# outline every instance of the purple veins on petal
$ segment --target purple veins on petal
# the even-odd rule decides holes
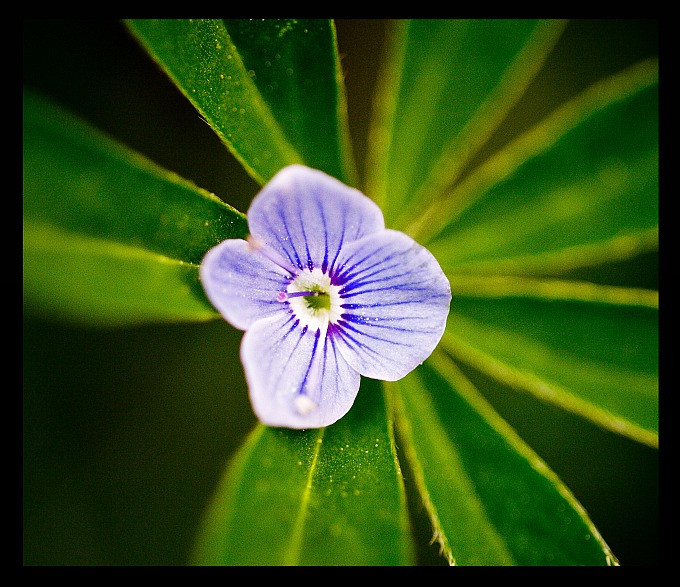
[[[296,165],[281,170],[255,197],[248,212],[250,239],[225,241],[208,252],[201,266],[201,281],[210,300],[230,324],[246,331],[240,348],[253,411],[266,425],[296,428],[313,428],[331,425],[351,408],[359,387],[360,375],[387,380],[399,379],[428,357],[443,334],[451,296],[449,285],[433,255],[404,234],[385,229],[381,210],[363,194],[316,170]]]
[[[358,261],[354,261],[350,264],[352,257],[346,259],[341,270],[337,275],[337,280],[344,284],[357,278],[359,275],[369,273],[377,267],[381,266],[388,260],[380,255],[382,247],[365,254],[364,250],[357,251],[364,254],[363,258],[359,259]]]
[[[324,241],[324,248],[323,257],[321,265],[321,269],[324,274],[327,274],[329,260],[328,259],[329,250],[328,241],[328,233],[326,221],[324,211],[322,207],[317,200],[316,204],[319,215],[321,226],[323,231]],[[342,244],[342,239],[339,248]]]
[[[346,345],[340,347],[348,362],[363,375],[384,380],[399,379],[416,367],[431,354],[443,334],[450,301],[450,287],[437,262],[429,252],[404,234],[389,229],[348,245],[343,252],[343,260],[356,259],[352,273],[356,281],[349,279],[339,292],[343,300],[352,299],[350,303],[343,303],[343,314],[361,315],[361,319],[353,322],[347,321],[342,323]],[[384,262],[380,263],[376,256],[361,253],[364,251],[378,251]],[[385,324],[399,325],[388,333]]]
[[[344,322],[367,326],[378,329],[392,330],[407,333],[411,333],[415,330],[411,327],[398,326],[399,321],[409,322],[413,320],[414,316],[408,316],[396,318],[392,318],[389,322],[374,320],[372,320],[363,316],[354,314],[342,314],[340,319]],[[427,332],[426,330],[422,330],[419,332]]]
[[[278,217],[285,232],[284,244],[286,242],[286,248],[291,248],[297,266],[301,270],[304,266],[296,247],[296,239],[292,238],[285,214],[279,207],[278,212]],[[301,232],[301,242],[306,248],[307,242],[303,229]]]
[[[329,260],[325,272],[329,271],[350,234],[355,234],[346,227],[356,227],[356,239],[384,229],[384,223],[380,209],[368,198],[356,190],[319,171],[295,165],[288,167],[274,177],[255,198],[248,212],[248,220],[250,232],[268,244],[281,247],[288,251],[292,260],[300,259],[299,268],[309,267],[302,259],[308,251],[314,267],[322,267],[325,258]]]
[[[321,329],[317,329],[314,338],[313,346],[311,352],[311,357],[303,380],[304,382],[297,394],[302,395],[306,392],[312,392],[307,397],[318,395],[317,391],[320,384],[317,351]],[[307,409],[310,406],[306,406]]]
[[[285,290],[290,280],[290,273],[257,252],[245,240],[235,239],[222,242],[207,253],[202,262],[200,269],[200,278],[207,296],[224,318],[237,328],[244,330],[257,320],[281,311],[281,305],[277,303],[272,292]]]
[[[275,250],[272,249],[256,238],[249,236],[247,241],[251,248],[274,263],[276,265],[287,271],[290,275],[295,276],[297,272],[296,268],[290,263],[291,259],[286,260]]]
[[[244,336],[241,352],[252,405],[258,417],[264,424],[294,428],[316,428],[331,424],[344,415],[351,407],[359,387],[359,374],[349,366],[339,353],[329,352],[330,339],[304,328],[297,328],[294,336],[278,338],[272,334],[279,330],[274,323],[279,319],[274,317],[257,322]]]

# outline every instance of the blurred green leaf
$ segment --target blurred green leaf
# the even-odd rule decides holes
[[[373,128],[367,192],[382,205],[389,225],[401,229],[406,221],[456,178],[464,166],[491,135],[540,69],[566,24],[561,21],[507,20],[417,20],[396,22],[378,96]]]
[[[127,21],[131,31],[254,178],[262,185],[284,166],[294,163],[302,163],[322,170],[347,183],[355,183],[353,163],[351,158],[344,87],[339,64],[334,25],[328,20],[268,19],[208,20],[144,20]]]
[[[412,230],[424,239],[445,268],[460,273],[497,274],[555,274],[574,267],[622,259],[657,247],[658,232],[658,63],[649,60],[598,83],[568,103],[482,165],[444,199],[440,200],[418,219]]]
[[[397,429],[425,508],[430,517],[443,554],[457,565],[614,565],[615,559],[582,508],[564,485],[486,402],[468,381],[442,353],[436,352],[423,366],[390,386],[396,409]]]
[[[24,302],[28,310],[89,324],[121,325],[146,321],[204,320],[218,315],[205,297],[198,281],[198,265],[208,249],[226,238],[243,237],[247,232],[246,218],[213,195],[162,169],[44,99],[25,93],[23,131]]]
[[[516,388],[526,390],[547,401],[555,403],[612,430],[653,446],[658,446],[658,311],[651,292],[640,291],[637,301],[633,290],[627,303],[617,295],[618,288],[601,286],[598,290],[612,293],[599,299],[562,299],[537,292],[532,295],[517,295],[511,292],[500,296],[483,296],[479,282],[477,292],[454,294],[443,345],[455,357]]]
[[[198,565],[393,565],[413,563],[413,551],[400,469],[396,459],[391,424],[379,385],[375,381],[363,379],[358,398],[349,414],[327,429],[299,431],[258,426],[233,460],[207,514],[198,540],[194,558]]]

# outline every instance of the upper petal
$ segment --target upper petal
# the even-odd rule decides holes
[[[336,282],[340,287],[342,313],[339,320],[330,329],[331,336],[340,341],[339,348],[348,363],[362,375],[383,380],[397,380],[415,368],[430,355],[440,340],[445,328],[451,297],[449,282],[432,254],[405,234],[391,230],[385,230],[351,244],[342,250]]]
[[[332,274],[341,248],[358,239],[384,229],[384,221],[382,213],[378,206],[362,193],[319,171],[299,165],[293,165],[283,169],[270,180],[254,199],[247,214],[250,233],[283,256],[289,262],[300,269],[317,267]]]
[[[301,326],[293,313],[258,320],[244,335],[241,347],[241,359],[244,366],[252,406],[260,421],[267,425],[300,429],[324,427],[333,423],[346,414],[352,406],[359,388],[360,375],[349,366],[337,348],[335,342],[315,331]]]
[[[209,250],[200,266],[200,278],[207,296],[223,317],[235,327],[244,330],[256,320],[287,311],[286,305],[277,300],[277,293],[285,291],[291,279],[290,273],[277,265],[244,240],[238,239],[229,239]]]

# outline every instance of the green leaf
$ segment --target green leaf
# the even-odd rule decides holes
[[[258,426],[233,460],[207,514],[197,542],[194,559],[198,565],[392,565],[413,563],[413,552],[400,470],[396,458],[390,420],[378,383],[363,378],[359,395],[351,411],[333,426],[321,430],[298,431]]]
[[[429,242],[428,246],[445,268],[460,273],[522,275],[555,274],[575,267],[621,259],[658,247],[658,63],[649,60],[598,83],[560,108],[552,115],[483,164],[444,199],[439,201],[417,219],[411,230]]]
[[[478,282],[476,292],[454,294],[443,343],[444,348],[460,360],[515,388],[528,391],[545,400],[561,406],[612,430],[652,446],[658,446],[658,310],[649,292],[621,291],[617,288],[601,286],[595,290],[601,295],[585,295],[581,297],[550,296],[538,290],[521,295],[507,290],[505,296],[485,295]]]
[[[227,238],[243,237],[247,232],[246,218],[213,195],[162,169],[44,99],[25,93],[23,132],[24,301],[28,310],[89,324],[123,325],[149,321],[204,320],[218,315],[203,293],[198,280],[198,265],[207,249]]]
[[[168,258],[143,249],[54,229],[47,225],[28,223],[24,225],[24,270],[23,274],[24,304],[32,313],[85,325],[114,326],[153,322],[198,321],[214,319],[218,314],[204,296],[199,280],[197,266]]]
[[[436,537],[450,562],[460,565],[614,565],[615,559],[582,508],[564,485],[484,400],[456,367],[441,353],[437,351],[424,365],[397,383],[391,384],[399,434],[425,508],[432,521]]]
[[[209,20],[190,19],[186,20],[134,20],[126,22],[131,31],[254,178],[262,185],[284,166],[294,163],[302,163],[322,170],[347,183],[355,183],[353,163],[350,152],[346,104],[333,23],[325,20],[270,19]]]
[[[371,134],[371,149],[373,156],[368,165],[369,174],[367,192],[383,206],[388,224],[398,229],[429,201],[455,180],[465,165],[493,133],[540,69],[566,24],[561,21],[509,20],[427,20],[397,21],[389,48],[388,61],[383,72]]]

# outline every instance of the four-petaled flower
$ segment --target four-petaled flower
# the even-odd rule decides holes
[[[449,283],[432,254],[403,233],[385,228],[382,212],[368,197],[321,172],[296,164],[280,170],[253,200],[247,215],[250,234],[247,240],[233,239],[222,242],[207,253],[200,268],[201,281],[209,299],[229,323],[245,332],[241,345],[241,355],[253,410],[263,424],[293,428],[316,428],[330,425],[347,413],[357,396],[361,375],[382,380],[398,380],[429,357],[443,334],[451,298]]]

